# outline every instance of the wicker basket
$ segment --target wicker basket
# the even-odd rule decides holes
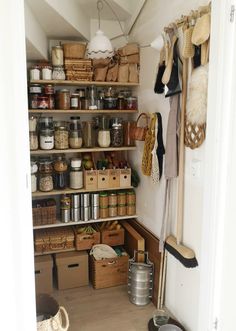
[[[65,59],[65,69],[69,71],[74,71],[87,72],[91,72],[92,70],[92,61],[89,59]]]
[[[65,43],[67,44],[63,44],[64,53],[64,57],[67,58],[83,59],[84,58],[87,45],[88,44],[76,43]]]
[[[92,81],[93,75],[93,73],[92,72],[76,71],[71,71],[67,70],[66,73],[66,78],[67,80],[76,81]]]
[[[74,248],[74,233],[72,228],[57,228],[55,229],[42,229],[35,231],[34,244],[35,242],[35,252],[38,253],[42,253],[60,250],[65,250]]]
[[[33,201],[33,224],[34,226],[52,224],[56,222],[56,203],[54,199],[46,199],[44,200],[39,200]]]

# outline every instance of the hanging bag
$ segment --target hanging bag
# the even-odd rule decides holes
[[[130,134],[130,138],[134,140],[143,141],[145,140],[147,129],[148,131],[148,118],[147,114],[143,113],[141,113],[138,117],[136,122],[134,124],[131,130]],[[138,126],[139,120],[142,118],[140,117],[145,117],[146,125],[142,127]]]
[[[142,173],[147,176],[151,176],[152,166],[152,152],[155,142],[155,130],[156,120],[156,116],[153,116],[151,120],[150,125],[148,129],[146,134],[144,148],[143,152],[142,165]]]

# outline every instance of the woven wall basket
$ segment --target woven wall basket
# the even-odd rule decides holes
[[[206,124],[201,125],[193,124],[187,121],[187,119],[186,118],[185,125],[185,146],[189,147],[192,149],[199,148],[197,147],[201,146],[205,139],[206,125]]]

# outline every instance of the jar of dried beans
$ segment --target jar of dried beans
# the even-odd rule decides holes
[[[39,190],[43,192],[47,192],[53,190],[53,172],[52,161],[50,160],[42,160],[40,161],[39,162]]]

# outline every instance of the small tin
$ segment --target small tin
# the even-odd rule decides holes
[[[81,220],[85,222],[90,220],[90,207],[82,207],[81,210]]]
[[[78,194],[72,194],[71,196],[72,208],[80,208],[80,195]]]
[[[95,220],[99,219],[99,206],[93,206],[91,209],[91,219]]]
[[[81,208],[72,208],[71,211],[71,220],[75,222],[77,222],[81,220],[80,209]]]
[[[66,223],[70,221],[70,209],[61,209],[61,222]]]
[[[90,205],[90,194],[88,193],[83,193],[85,194],[81,194],[81,206],[85,207],[89,207]]]
[[[100,207],[99,206],[99,193],[92,193],[91,196],[91,202],[92,206]]]

